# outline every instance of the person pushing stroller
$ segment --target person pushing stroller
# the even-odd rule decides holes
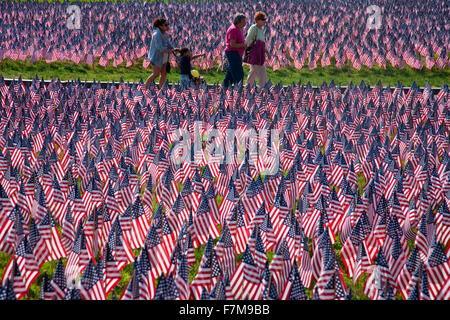
[[[192,68],[191,61],[200,57],[205,56],[205,53],[202,54],[192,55],[190,49],[186,47],[184,47],[178,50],[177,61],[180,68],[180,81],[182,88],[186,88],[191,82],[197,85],[201,83],[203,80],[199,75],[198,71]]]

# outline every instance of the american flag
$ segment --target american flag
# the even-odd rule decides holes
[[[450,265],[449,260],[440,243],[436,242],[426,262],[427,270],[429,281],[430,299],[436,299],[438,295],[441,291],[447,279],[446,275],[448,275],[450,271]]]
[[[141,271],[140,266],[137,259],[134,262],[133,269],[130,280],[120,299],[121,300],[140,300],[145,298],[144,292],[141,289],[142,282]]]
[[[104,285],[105,295],[106,295],[119,283],[122,278],[117,264],[110,248],[107,243],[104,250],[104,256],[102,257],[105,266],[102,277]]]
[[[184,300],[188,300],[190,296],[190,290],[189,273],[187,257],[180,251],[178,251],[177,262],[177,266],[175,280],[176,285],[180,294],[180,299]]]
[[[209,292],[219,278],[222,272],[218,258],[215,250],[213,247],[213,241],[211,237],[209,237],[203,255],[200,265],[199,270],[195,278],[191,284],[191,291],[195,299],[199,299],[202,293],[201,290],[205,287]]]
[[[291,269],[291,273],[289,275],[289,279],[281,299],[286,300],[309,300],[306,293],[305,288],[302,282],[298,270],[297,263],[295,259]]]
[[[148,256],[153,267],[153,275],[156,277],[162,273],[167,271],[170,265],[170,258],[169,254],[163,244],[160,236],[158,233],[155,225],[150,226],[145,242],[148,252]]]
[[[148,300],[153,298],[155,294],[155,277],[152,271],[153,268],[150,261],[146,245],[145,244],[138,258],[138,261],[141,274],[141,282],[140,287],[141,293],[144,299]]]
[[[2,279],[2,285],[5,289],[6,293],[5,299],[17,300],[26,295],[27,293],[25,286],[24,280],[17,266],[17,263],[15,259],[11,259],[7,265],[5,269],[4,275]]]
[[[236,266],[235,251],[233,242],[231,234],[229,229],[226,223],[223,228],[222,234],[215,248],[224,274],[229,276],[233,274],[235,270]]]
[[[51,283],[50,283],[55,293],[55,299],[60,300],[64,299],[65,294],[67,287],[67,282],[64,271],[64,267],[63,263],[61,259],[59,259],[57,264],[56,267]]]
[[[243,268],[244,276],[243,276],[246,281],[252,283],[256,284],[259,283],[260,274],[259,273],[252,254],[248,246],[249,245],[247,245],[242,257],[242,262],[244,266]]]
[[[14,254],[14,258],[16,266],[22,275],[25,287],[25,291],[29,290],[32,282],[36,279],[39,274],[39,270],[36,261],[34,260],[33,253],[30,247],[28,242],[27,237],[23,237],[19,244],[18,244]]]
[[[105,300],[106,298],[103,281],[103,274],[102,270],[98,268],[101,264],[99,263],[95,264],[93,259],[91,259],[88,264],[81,278],[80,285],[81,283],[80,291],[81,295],[84,300]]]
[[[46,273],[45,272],[41,283],[41,287],[39,295],[39,299],[42,300],[54,300],[54,295],[55,293],[50,283],[50,281]]]

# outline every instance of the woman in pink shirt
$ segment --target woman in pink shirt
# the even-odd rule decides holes
[[[228,29],[226,35],[226,47],[225,52],[228,62],[228,69],[225,77],[222,84],[223,87],[227,87],[233,84],[238,84],[239,82],[243,82],[244,74],[242,63],[242,57],[246,48],[245,39],[244,35],[242,31],[246,23],[246,19],[245,15],[241,13],[234,14],[233,23]]]

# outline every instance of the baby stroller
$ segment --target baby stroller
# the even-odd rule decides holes
[[[191,76],[192,76],[191,80],[194,84],[198,86],[198,85],[202,85],[202,84],[206,83],[203,77],[201,77],[198,71],[194,69],[192,69],[191,72]]]

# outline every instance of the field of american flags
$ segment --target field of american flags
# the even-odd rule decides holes
[[[420,90],[414,83],[407,90],[399,83],[394,89],[351,85],[343,91],[332,82],[316,88],[299,84],[286,87],[269,83],[263,90],[206,86],[182,90],[176,85],[144,90],[143,83],[95,84],[89,87],[80,82],[63,83],[53,80],[48,84],[35,78],[30,86],[17,79],[8,86],[1,77],[0,166],[0,242],[2,279],[0,293],[1,299],[246,299],[449,299],[450,231],[449,91],[445,83],[435,95],[429,85]],[[194,145],[180,164],[178,147]],[[179,130],[191,134],[189,141],[179,139]],[[267,139],[266,132],[277,132],[277,139]],[[195,132],[200,136],[200,148],[196,150]],[[257,132],[261,139],[256,139],[247,132]],[[217,153],[217,145],[224,148],[224,154]],[[227,140],[228,133],[235,133],[234,139]]]
[[[422,88],[428,80],[432,87],[440,87],[449,77],[449,50],[448,27],[445,23],[447,10],[444,1],[432,0],[421,1],[420,6],[410,1],[364,0],[340,1],[229,1],[145,1],[38,1],[2,1],[0,25],[0,67],[5,78],[18,78],[31,79],[37,74],[47,79],[54,77],[64,80],[80,79],[85,80],[118,81],[121,77],[127,81],[145,80],[149,73],[147,50],[150,43],[152,19],[159,15],[166,16],[172,24],[171,38],[177,47],[190,46],[194,53],[205,52],[207,56],[192,62],[209,83],[220,83],[225,75],[220,71],[223,62],[224,36],[231,18],[221,13],[239,10],[246,13],[250,19],[245,28],[250,26],[252,13],[260,9],[268,13],[267,34],[267,45],[272,58],[267,61],[269,79],[274,83],[290,83],[307,78],[313,86],[334,80],[336,84],[358,83],[362,80],[374,86],[379,79],[385,85],[395,86],[397,82],[407,83],[414,79]],[[372,16],[364,9],[371,5],[380,6],[382,23],[380,29],[368,29],[365,24]],[[79,5],[81,17],[80,29],[68,29],[67,24],[71,15],[65,11],[70,4]],[[180,81],[176,61],[172,57],[171,62],[173,70],[169,75],[169,82]],[[186,19],[177,19],[178,14]]]
[[[421,2],[376,0],[326,1],[103,1],[44,1],[0,2],[0,187],[0,300],[185,300],[190,299],[227,300],[450,300],[450,154],[449,31],[445,21],[448,8],[444,1],[426,0]],[[224,36],[230,20],[223,12],[244,11],[249,17],[260,8],[268,14],[267,44],[272,57],[267,63],[270,82],[260,91],[253,88],[221,88]],[[143,82],[150,73],[145,51],[150,42],[151,19],[161,14],[170,19],[175,46],[189,45],[208,55],[194,63],[209,84],[181,90],[175,59],[168,86],[144,90]],[[79,4],[83,18],[80,30],[67,30],[67,5]],[[374,4],[381,7],[382,28],[368,31],[369,14],[365,9]],[[104,80],[87,85],[84,80]],[[186,19],[176,19],[180,11]]]
[[[400,69],[406,64],[415,69],[431,69],[435,64],[441,69],[448,67],[448,28],[445,24],[447,16],[445,1],[433,0],[422,1],[419,5],[409,1],[366,0],[284,1],[272,1],[200,1],[50,1],[0,2],[2,17],[0,41],[5,45],[0,48],[0,59],[5,58],[36,61],[43,59],[49,63],[61,60],[69,60],[75,63],[84,62],[91,65],[98,57],[100,65],[105,66],[111,64],[115,67],[124,62],[129,66],[135,64],[138,58],[145,56],[151,37],[150,27],[155,16],[167,16],[175,31],[172,36],[175,46],[179,47],[187,45],[194,46],[206,53],[206,57],[195,63],[202,69],[212,68],[215,62],[222,64],[224,46],[223,37],[230,23],[230,18],[222,12],[244,12],[250,15],[259,10],[268,12],[270,21],[266,33],[268,50],[273,56],[267,64],[275,70],[292,66],[299,69],[304,67],[306,59],[309,70],[319,65],[329,66],[333,56],[340,67],[349,59],[355,69],[359,69],[364,65],[370,69],[375,65],[385,68],[387,62]],[[376,4],[381,16],[381,23],[374,28],[366,28],[373,16],[365,8]],[[72,12],[66,10],[70,3],[79,7],[80,19],[76,21]],[[150,62],[146,59],[142,64],[147,68]]]

